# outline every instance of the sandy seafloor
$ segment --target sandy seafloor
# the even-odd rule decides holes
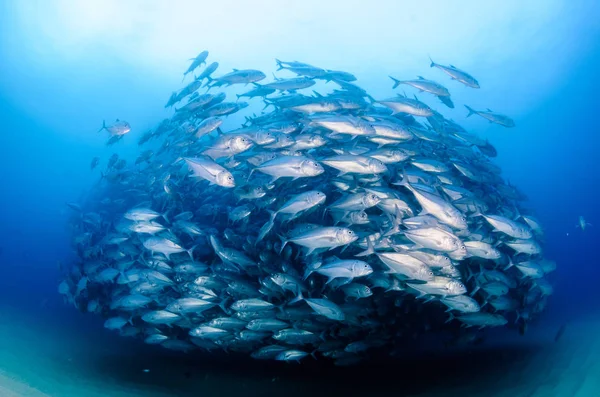
[[[500,346],[492,346],[489,341],[468,352],[449,352],[355,368],[340,368],[318,365],[311,359],[305,364],[277,364],[240,360],[234,357],[220,359],[210,355],[178,355],[159,347],[146,346],[131,339],[122,338],[102,328],[102,321],[68,308],[58,310],[45,307],[35,311],[25,311],[0,303],[0,396],[104,397],[139,396],[334,396],[487,396],[600,396],[600,320],[597,316],[567,324],[563,335],[557,342],[553,341],[559,326],[531,326],[524,338],[515,333]]]

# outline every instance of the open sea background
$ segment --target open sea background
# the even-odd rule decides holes
[[[491,396],[600,396],[600,262],[600,138],[598,94],[600,90],[600,2],[594,1],[358,1],[134,1],[0,0],[0,396],[205,396],[332,395]],[[513,330],[489,330],[484,344],[468,352],[432,352],[370,367],[332,368],[309,362],[305,365],[275,365],[202,355],[182,356],[116,336],[103,328],[101,318],[85,315],[64,304],[56,289],[60,279],[56,263],[72,256],[66,224],[69,214],[65,202],[77,201],[100,177],[99,170],[89,171],[90,158],[98,155],[104,163],[114,151],[131,161],[138,155],[137,138],[171,113],[162,107],[173,90],[182,87],[181,76],[191,58],[204,49],[210,51],[209,61],[220,61],[219,75],[234,68],[256,68],[269,75],[276,69],[274,59],[296,60],[357,75],[357,83],[377,98],[393,95],[389,75],[406,80],[422,74],[447,86],[457,107],[449,110],[423,94],[423,100],[472,131],[488,139],[498,150],[497,162],[505,176],[528,196],[527,207],[533,209],[546,230],[545,256],[558,262],[558,270],[550,276],[556,290],[543,316],[531,324],[525,337]],[[453,64],[477,77],[482,88],[476,91],[448,79],[439,70],[430,68],[428,55],[441,64]],[[133,131],[113,147],[106,147],[107,134],[96,134],[103,121],[129,120]],[[507,114],[517,122],[516,128],[506,129],[475,116],[468,119],[463,104]],[[593,225],[583,231],[575,227],[580,215]],[[561,325],[566,330],[558,342],[553,341]]]

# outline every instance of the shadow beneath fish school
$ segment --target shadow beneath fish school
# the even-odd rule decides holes
[[[126,354],[107,355],[94,362],[94,369],[98,375],[139,388],[165,390],[166,395],[181,396],[196,395],[200,392],[206,396],[267,396],[274,395],[301,396],[362,395],[388,395],[392,391],[396,396],[437,395],[448,395],[449,391],[467,384],[490,385],[497,384],[499,379],[509,371],[516,371],[527,366],[530,358],[544,347],[539,345],[524,345],[499,348],[487,348],[411,356],[394,360],[373,360],[358,366],[348,367],[335,367],[329,361],[305,359],[301,364],[251,360],[231,354],[193,354],[183,355],[160,349],[137,349]]]

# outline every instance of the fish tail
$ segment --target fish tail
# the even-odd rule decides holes
[[[289,304],[291,304],[304,300],[304,298],[302,292],[303,291],[299,291],[298,295],[293,299],[289,301]]]
[[[392,88],[394,89],[398,87],[402,82],[400,80],[393,78],[395,77],[389,76],[394,82],[394,84]]]
[[[449,318],[444,322],[447,323],[448,323],[454,320],[455,318],[455,317],[451,311],[449,314]]]
[[[436,65],[436,64],[429,55],[430,63],[430,67],[435,67]]]
[[[391,184],[394,185],[399,186],[403,186],[408,188],[411,189],[411,185],[410,187],[408,176],[407,176],[405,168],[403,166],[402,171],[402,178],[400,181],[394,182]]]
[[[288,240],[286,240],[284,236],[278,235],[281,241],[282,245],[279,251],[279,253],[280,255],[283,251],[288,242]]]
[[[228,314],[228,309],[227,311],[226,305],[229,299],[227,296],[226,298],[222,299],[218,306],[227,314]]]
[[[197,246],[198,245],[196,245],[192,246],[189,250],[186,250],[186,251],[190,257],[190,258],[193,262],[194,258],[193,257],[193,252]]]
[[[476,114],[476,111],[467,105],[463,105],[468,109],[469,112],[466,117],[470,117],[471,115]]]
[[[372,240],[368,237],[367,238],[367,246],[368,246],[367,250],[364,251],[355,255],[357,257],[368,256],[375,253],[374,249],[374,245]]]
[[[106,129],[106,124],[104,119],[103,122],[102,126],[97,132],[97,133],[101,132],[101,131]]]
[[[275,60],[277,64],[277,71],[284,69],[283,62],[276,58]]]

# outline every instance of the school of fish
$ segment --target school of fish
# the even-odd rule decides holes
[[[523,330],[544,308],[553,290],[547,275],[555,270],[556,263],[543,257],[543,231],[538,221],[521,207],[525,195],[502,178],[500,169],[490,159],[497,155],[494,147],[416,98],[400,95],[378,100],[354,83],[356,77],[348,72],[326,69],[295,61],[276,61],[278,72],[289,75],[265,84],[266,74],[254,69],[236,69],[215,78],[219,63],[207,63],[207,50],[194,57],[184,76],[194,75],[192,82],[171,95],[166,107],[174,107],[174,115],[140,137],[140,154],[133,165],[116,154],[109,158],[99,181],[80,203],[70,203],[72,243],[77,258],[62,266],[64,277],[57,290],[79,310],[105,316],[105,328],[170,349],[238,352],[259,359],[299,361],[308,356],[333,359],[336,365],[352,365],[376,355],[401,355],[404,348],[427,333],[447,334],[454,340],[474,340],[472,329],[506,326]],[[392,76],[394,88],[403,84],[440,99],[443,105],[454,108],[448,88],[428,79],[400,80]],[[460,84],[479,89],[476,78],[455,67],[430,62]],[[100,129],[109,133],[109,146],[122,139],[132,130],[129,123],[119,120]],[[468,111],[507,128],[516,125],[509,117],[490,111],[477,111],[467,106]],[[266,109],[242,120],[238,112],[264,105]],[[329,94],[303,93],[319,84],[329,88]],[[102,161],[95,156],[90,167],[97,168]],[[231,94],[232,86],[244,90]]]

